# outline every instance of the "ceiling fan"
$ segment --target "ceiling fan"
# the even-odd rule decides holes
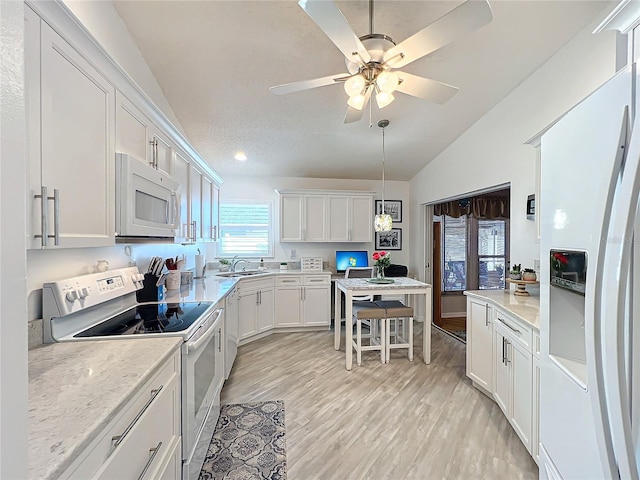
[[[402,42],[397,44],[387,35],[373,33],[373,0],[369,0],[369,34],[360,37],[356,36],[342,13],[331,0],[300,0],[298,4],[324,32],[345,56],[348,73],[340,73],[319,78],[271,87],[270,91],[278,96],[342,82],[349,97],[344,123],[351,123],[360,120],[363,110],[373,94],[380,109],[384,108],[394,100],[393,92],[399,92],[441,104],[445,103],[458,91],[456,87],[430,79],[403,72],[399,69],[455,40],[465,34],[492,22],[492,13],[488,0],[468,0]]]

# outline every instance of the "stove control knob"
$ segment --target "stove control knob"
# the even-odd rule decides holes
[[[67,292],[66,297],[66,298],[68,301],[73,303],[78,297],[78,292],[75,290],[74,290]]]
[[[86,298],[89,294],[89,289],[85,287],[86,288],[83,288],[79,291],[78,296],[81,299]]]

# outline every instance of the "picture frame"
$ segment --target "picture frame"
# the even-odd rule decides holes
[[[402,201],[398,200],[384,200],[385,212],[391,216],[393,222],[402,222]],[[375,200],[375,210],[376,214],[382,214],[382,200]]]
[[[398,228],[394,228],[387,232],[375,232],[375,250],[402,250],[402,229]]]

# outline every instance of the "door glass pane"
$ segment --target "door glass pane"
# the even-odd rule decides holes
[[[505,289],[506,241],[506,225],[504,220],[478,220],[478,251],[479,273],[479,289]]]
[[[443,291],[458,291],[466,289],[466,252],[467,248],[466,243],[466,217],[455,218],[444,216],[444,223],[443,262]]]

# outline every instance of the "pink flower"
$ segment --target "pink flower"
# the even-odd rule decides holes
[[[372,256],[373,259],[377,261],[380,259],[380,254],[378,252],[374,252]]]

